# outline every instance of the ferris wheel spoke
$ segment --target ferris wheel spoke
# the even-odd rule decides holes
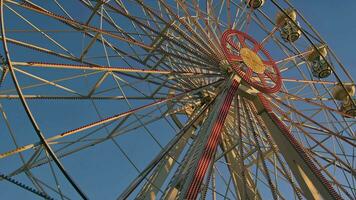
[[[93,72],[89,73],[86,73],[72,76],[58,79],[50,80],[53,83],[63,82],[64,81],[71,80],[85,76],[89,76],[94,75],[99,73],[97,72]],[[43,86],[48,85],[47,83],[38,83],[36,84],[29,84],[22,86],[21,87],[22,90],[27,90],[33,88],[35,88]],[[7,93],[11,94],[11,92],[17,91],[14,89],[9,89],[7,90],[3,90],[1,91],[1,95],[5,95],[8,96]],[[13,98],[11,96],[10,94],[9,98]],[[29,97],[31,98],[30,95]]]
[[[91,99],[96,100],[124,100],[126,98],[125,97],[121,96],[56,96],[38,95],[24,95],[25,98],[29,100],[76,100],[87,100]],[[166,98],[164,97],[151,97],[133,96],[128,96],[126,97],[127,99],[136,100],[158,100]],[[19,99],[19,97],[18,95],[14,95],[0,94],[0,99]]]
[[[345,137],[339,134],[338,134],[326,127],[317,122],[304,114],[303,114],[296,109],[288,105],[280,100],[275,98],[271,95],[269,96],[271,97],[280,104],[286,107],[295,113],[299,115],[305,119],[319,127],[323,130],[339,139],[340,139],[349,144],[355,147],[356,145],[350,141]],[[308,103],[310,103],[309,101]]]
[[[308,98],[301,97],[284,91],[281,91],[281,93],[286,94],[284,95],[289,96],[293,98],[294,99],[305,102],[306,103],[320,107],[320,108],[328,110],[339,114],[343,116],[344,116],[353,117],[349,115],[348,115],[345,113],[338,111],[340,110],[334,109],[323,104],[317,103],[308,99]]]
[[[263,60],[262,63],[267,66],[273,66],[274,64],[274,62],[272,61],[267,61]]]
[[[194,64],[199,68],[203,69],[205,68],[209,70],[214,70],[214,64],[211,63],[217,63],[217,60],[213,60],[210,58],[196,58],[195,60],[191,59],[196,57],[197,56],[192,53],[193,54],[182,53],[178,50],[176,49],[172,49],[172,51],[167,51],[159,50],[161,51],[165,54],[173,58],[177,59]],[[175,54],[176,53],[178,54]]]
[[[126,117],[131,115],[136,112],[155,106],[172,100],[177,99],[184,97],[184,96],[192,93],[197,92],[207,87],[209,87],[218,83],[220,83],[220,81],[189,91],[170,97],[163,99],[161,99],[152,103],[132,109],[126,112],[111,116],[95,122],[90,123],[80,127],[62,133],[51,137],[46,139],[46,141],[51,142],[67,136],[72,135],[77,133],[97,126],[115,121],[118,119]],[[38,145],[39,144],[29,144],[13,150],[3,153],[0,154],[0,158],[2,158],[6,157],[15,153],[18,153],[32,148]]]
[[[293,179],[292,178],[291,172],[288,170],[287,172],[287,168],[283,161],[278,153],[278,149],[275,147],[277,147],[275,143],[272,139],[271,136],[268,131],[262,131],[266,137],[267,140],[271,146],[271,150],[276,158],[281,168],[282,169],[279,169],[291,185],[295,192],[297,197],[301,200],[302,199],[301,190],[295,183]],[[268,130],[260,116],[257,115],[257,112],[253,105],[250,102],[250,106],[253,111],[252,113],[256,119],[260,127],[264,130]]]
[[[353,173],[350,169],[350,167],[348,166],[344,166],[344,164],[342,163],[335,163],[335,161],[327,157],[321,155],[326,153],[329,154],[329,152],[327,152],[314,150],[309,152],[311,152],[311,154],[313,154],[317,157],[329,163],[328,164],[328,165],[322,168],[325,168],[324,172],[328,171],[327,168],[332,165],[334,164],[335,165],[340,169],[344,171],[349,173]],[[350,157],[352,157],[352,155],[347,156]]]
[[[35,25],[29,21],[23,16],[18,12],[6,4],[5,3],[5,7],[6,7],[14,13],[20,18],[33,28],[39,33],[45,37],[53,44],[61,49],[65,52],[70,56],[73,56],[73,54],[57,41],[47,34],[42,30]]]
[[[175,31],[179,31],[177,32],[182,36],[202,52],[203,52],[207,55],[211,55],[211,49],[206,49],[206,47],[202,47],[201,45],[205,45],[205,43],[200,37],[192,28],[189,24],[182,19],[177,16],[172,9],[165,1],[166,0],[160,0],[159,2],[166,8],[168,13],[174,18],[181,23],[184,27],[188,29],[190,33],[191,33],[193,38],[191,38],[178,27],[176,25]],[[199,43],[194,41],[193,37],[194,38],[199,41]],[[153,13],[152,9],[149,9],[150,12]],[[147,6],[145,6],[142,4],[141,3],[142,6],[147,8]]]
[[[71,89],[56,83],[54,83],[45,79],[35,75],[22,70],[17,68],[14,68],[14,71],[17,71],[23,74],[36,80],[40,81],[44,83],[58,88],[69,93],[74,94],[80,96],[81,96],[81,94]]]
[[[205,27],[207,30],[209,36],[210,34],[210,37],[212,37],[213,42],[217,49],[217,54],[218,52],[219,59],[224,59],[222,58],[224,54],[223,53],[221,49],[221,46],[220,41],[216,32],[213,31],[213,27],[207,22],[209,22],[208,19],[204,19],[206,27]]]
[[[246,109],[247,119],[249,123],[249,125],[253,134],[257,149],[261,158],[262,165],[263,169],[264,172],[265,170],[265,175],[267,180],[270,187],[271,192],[274,199],[277,200],[278,198],[276,188],[274,183],[273,183],[269,173],[268,170],[265,160],[264,160],[267,156],[266,154],[268,153],[263,153],[259,142],[258,137],[260,137],[257,132],[256,133],[255,127],[252,121],[252,113],[251,115],[252,110],[251,109],[248,105],[244,99],[243,101],[243,105],[244,105]],[[273,152],[271,151],[270,151],[271,153]]]
[[[224,199],[228,199],[228,196],[227,198],[228,193],[232,194],[235,199],[237,199],[237,198],[236,194],[233,193],[230,188],[231,182],[231,177],[229,177],[229,180],[226,180],[226,179],[221,172],[216,166],[213,166],[213,169],[216,171],[223,183],[226,188],[224,194],[222,194],[222,196]]]
[[[83,60],[89,51],[93,46],[100,36],[100,34],[98,33],[94,35],[89,43],[90,44],[86,44],[88,45],[84,48],[83,49],[79,57],[80,60]]]
[[[237,158],[235,148],[237,146],[243,145],[241,143],[237,143],[225,150],[222,156],[225,156],[225,159],[228,165],[228,168],[235,184],[239,184],[238,185],[234,187],[235,191],[235,193],[244,196],[246,195],[250,197],[255,197],[257,194],[253,190],[254,186],[250,185],[247,184],[247,179],[251,185],[251,175],[249,169],[245,166],[241,166],[241,162],[242,162],[241,158]],[[229,143],[227,139],[223,137],[222,141],[223,143],[222,147],[223,149],[225,145],[227,148]],[[245,173],[244,177],[239,177],[238,174],[241,173]],[[219,161],[215,158],[215,162]],[[261,198],[256,198],[259,199]]]
[[[155,78],[147,79],[146,78],[137,76],[133,74],[127,73],[120,73],[120,74],[130,78],[133,78],[141,82],[145,82],[149,83],[159,86],[163,85],[162,84],[162,82],[157,81]],[[165,87],[171,89],[179,91],[184,91],[183,89],[176,86],[173,86],[169,84],[167,84],[168,82],[164,83],[163,83]]]
[[[331,81],[315,80],[305,80],[301,79],[289,78],[285,78],[287,77],[281,79],[286,82],[306,83],[305,84],[311,83],[316,84],[332,85],[336,85],[339,83],[337,82]],[[353,84],[351,83],[344,83],[347,84]]]
[[[41,180],[36,177],[33,177],[33,179],[40,183],[43,186],[47,188],[48,188],[49,191],[52,191],[58,194],[61,198],[61,199],[65,199],[70,200],[70,198],[64,194],[63,195],[63,191],[62,194],[60,193],[59,192],[58,186],[51,186],[46,183],[45,182]]]
[[[52,50],[29,43],[22,41],[14,39],[8,38],[6,38],[6,41],[13,44],[27,48],[46,53],[47,54],[53,55],[64,58],[71,60],[75,60],[75,58],[71,56],[69,56],[65,54],[58,53]],[[4,39],[1,37],[0,35],[0,39]]]
[[[252,18],[251,15],[252,15],[254,10],[252,6],[250,6],[249,11],[248,10],[245,22],[245,30],[244,32],[248,33],[248,29],[252,20],[250,19]],[[242,30],[242,27],[241,28]]]
[[[105,127],[107,125],[104,125],[104,126],[93,131],[85,136],[81,137],[82,138],[77,139],[77,141],[68,144],[56,150],[56,154],[58,154],[58,157],[61,158],[77,152],[84,149],[91,147],[94,145],[101,143],[110,139],[111,139],[117,135],[114,135],[113,132],[108,135],[111,137],[98,138],[100,139],[94,140],[90,140],[89,143],[68,151],[68,150],[64,153],[60,153],[60,151],[62,151],[65,149],[78,142],[83,141],[83,139],[95,133],[99,130]],[[33,163],[34,164],[28,165],[27,169],[28,168],[32,168],[40,166],[46,163],[46,159],[44,158],[40,158],[42,159],[34,160]],[[142,126],[141,124],[137,126],[129,129],[126,131],[129,132],[132,130],[136,130],[136,129],[141,127]],[[21,168],[18,171],[13,173],[13,175],[15,175],[21,172],[27,168]],[[148,123],[149,123],[156,120],[156,119],[149,121]],[[123,123],[118,123],[120,124],[116,127],[118,127]],[[122,119],[125,121],[126,118]],[[122,127],[125,129],[128,125],[126,127]],[[34,144],[37,145],[41,145],[39,144]],[[114,128],[117,129],[119,128]]]
[[[59,194],[62,199],[64,198],[63,195],[60,184],[59,185],[59,180],[54,170],[52,163],[50,161],[51,157],[50,159],[50,156],[47,151],[45,153],[47,161],[48,161],[50,170],[54,180],[56,186],[56,190],[55,191]]]
[[[91,41],[94,45],[94,41],[96,40],[100,43],[103,44],[103,47],[107,47],[113,50],[117,55],[117,57],[119,57],[123,58],[126,62],[125,57],[126,57],[136,61],[144,65],[147,65],[147,61],[152,60],[152,58],[155,58],[155,55],[151,53],[146,54],[146,56],[144,60],[139,59],[141,56],[135,52],[132,54],[130,54],[130,53],[120,49],[121,48],[118,48],[103,37],[99,37],[99,34],[97,34],[98,36],[92,34],[87,32],[84,32],[86,35],[92,38],[92,41]],[[79,60],[82,60],[83,54],[85,53],[86,49],[84,49],[81,56]],[[107,57],[105,54],[105,58]],[[88,57],[87,59],[89,59]],[[126,63],[128,63],[127,61]],[[89,45],[88,46],[89,48]]]
[[[4,120],[5,120],[6,127],[8,130],[13,143],[14,144],[17,149],[19,146],[17,142],[16,136],[14,131],[11,127],[9,121],[7,117],[7,115],[4,110],[2,104],[0,104],[0,111],[2,115]],[[44,190],[40,187],[38,181],[35,180],[34,177],[33,173],[31,171],[27,170],[25,173],[28,178],[38,190],[45,194]],[[25,165],[26,163],[24,155],[20,153],[19,156],[20,159],[22,164]],[[6,177],[11,177],[14,175],[11,173]],[[2,179],[4,178],[3,176]]]
[[[23,95],[22,91],[21,89],[13,67],[10,58],[8,45],[6,41],[6,37],[4,21],[4,16],[3,12],[4,8],[4,2],[2,1],[0,2],[1,10],[1,32],[3,45],[10,74],[11,74],[16,90],[21,98],[21,102],[25,112],[26,112],[28,119],[31,123],[33,129],[36,133],[37,137],[40,139],[41,143],[45,147],[46,151],[51,157],[54,162],[66,179],[77,193],[79,195],[84,199],[87,199],[86,195],[75,182],[64,167],[57,157],[53,150],[46,141],[44,136],[35,119],[26,101],[22,95]]]
[[[204,75],[203,73],[187,72],[159,70],[152,70],[143,68],[143,69],[136,68],[120,67],[112,66],[86,65],[74,65],[68,64],[54,63],[34,62],[30,61],[32,62],[13,62],[14,67],[15,66],[37,67],[50,68],[66,69],[95,70],[101,71],[118,72],[133,72],[142,73],[157,74],[178,75],[186,76],[199,75]]]
[[[311,53],[312,52],[314,51],[312,50],[306,50],[308,51],[301,52],[297,54],[288,56],[288,57],[281,59],[277,61],[276,60],[276,64],[278,64],[286,62],[292,61],[297,58],[299,58],[304,59],[304,55],[305,56]]]
[[[89,98],[106,100],[113,99],[122,99],[122,97],[120,96],[106,96],[108,95],[94,96],[89,97],[87,96],[58,96],[38,95],[24,95],[24,97],[31,99],[53,98],[54,99],[89,99]],[[97,74],[99,72],[92,72],[90,73],[86,73],[64,78],[52,80],[50,82],[54,83],[61,82],[69,80],[71,80],[85,76],[89,76]],[[14,91],[15,90],[11,89],[9,90],[3,90],[1,93],[1,98],[15,99],[19,97],[17,95],[7,94],[5,93],[10,93]],[[26,85],[21,87],[22,91],[23,90],[40,87],[40,86],[49,85],[45,82],[43,83]],[[126,83],[123,87],[131,87],[135,84],[137,84],[146,81],[150,81],[149,79],[141,80],[141,78],[139,82],[131,83],[130,84]],[[145,97],[145,98],[137,96],[138,97],[132,97],[132,99],[156,99],[165,98],[165,96],[160,97],[156,98],[152,97],[152,98]],[[115,88],[103,90],[98,92],[95,92],[97,95],[105,93],[117,88],[116,86]],[[165,87],[171,88],[170,86],[164,84],[160,86]],[[153,82],[157,84],[159,83]],[[178,88],[175,89],[178,90]]]
[[[309,129],[313,129],[317,131],[324,132],[325,134],[329,134],[335,137],[336,138],[341,140],[351,145],[351,146],[355,146],[356,145],[351,142],[352,140],[352,138],[341,135],[336,133],[329,129],[312,119],[298,112],[299,115],[304,118],[308,121],[316,125],[318,127],[306,126],[306,123],[298,123],[299,126],[303,125],[304,126]],[[294,110],[295,110],[294,108],[287,106],[287,107],[295,112]]]
[[[232,25],[232,21],[231,10],[231,1],[229,0],[226,1],[227,18],[227,24],[229,29],[231,29]]]
[[[223,32],[222,28],[226,26],[226,25],[221,19],[220,21],[217,15],[216,16],[215,10],[214,10],[216,6],[213,5],[213,1],[209,1],[211,2],[207,2],[207,11],[208,19],[214,23],[210,23],[214,32],[215,32],[220,36],[221,36]],[[215,25],[214,27],[212,26],[213,24]]]
[[[268,36],[265,36],[262,40],[260,44],[262,45],[260,46],[265,46],[265,45],[272,37],[277,31],[279,28],[278,24],[277,26],[273,27],[273,29],[266,35]]]
[[[216,56],[219,57],[217,53],[218,50],[215,47],[212,43],[212,42],[209,36],[207,35],[206,30],[204,30],[200,23],[194,18],[191,18],[186,4],[180,1],[177,2],[183,10],[187,19],[189,16],[193,24],[187,24],[194,33],[198,38],[201,44],[202,44],[206,47],[205,48],[209,50],[211,47],[211,54]],[[202,35],[203,36],[201,36],[193,30],[193,25],[197,28]],[[197,7],[196,6],[196,11],[198,12],[201,10]]]
[[[26,47],[27,48],[32,49],[49,54],[64,58],[75,61],[81,61],[78,58],[72,57],[55,52],[48,49],[43,48],[38,46],[32,45],[34,44],[25,43],[20,41],[7,38],[7,42],[8,41],[15,44]],[[85,62],[84,63],[94,66],[98,66],[97,65]]]
[[[223,151],[223,153],[215,158],[215,162],[219,161],[223,157],[225,157],[233,182],[238,185],[234,187],[235,193],[242,197],[252,197],[257,199],[261,199],[258,192],[252,191],[256,187],[253,184],[251,173],[248,166],[245,166],[243,162],[246,157],[242,154],[237,152],[235,148],[238,146],[243,149],[243,148],[242,135],[239,136],[239,140],[233,143],[234,140],[233,135],[226,134],[228,130],[226,127],[224,132],[221,137],[222,138],[222,142],[220,145]],[[237,175],[242,173],[243,174],[241,177]],[[230,131],[234,134],[234,129]]]
[[[150,50],[152,47],[142,43],[130,38],[126,38],[115,34],[110,33],[109,31],[98,28],[83,24],[74,20],[52,13],[48,11],[43,10],[36,7],[32,7],[25,4],[21,4],[14,2],[10,1],[10,2],[19,6],[38,13],[52,18],[58,20],[62,22],[67,23],[76,27],[80,27],[86,29],[102,34],[107,35],[111,37],[131,44],[136,45],[144,49]]]
[[[172,57],[173,58],[188,62],[194,64],[198,65],[196,66],[211,66],[211,64],[210,63],[206,63],[206,61],[197,61],[190,59],[192,58],[186,55],[182,55],[176,54],[169,52],[168,52],[161,50],[162,52],[168,56]],[[212,68],[209,68],[209,70],[214,71],[218,71],[216,68],[215,70],[213,66]],[[201,67],[203,68],[205,67]]]
[[[341,77],[345,78],[342,83],[352,83],[352,77],[329,47],[327,61],[335,75],[324,79],[315,78],[309,57],[313,50],[307,46],[327,45],[297,9],[290,14],[288,9],[296,9],[288,2],[282,7],[280,3],[255,0],[251,1],[212,0],[198,1],[171,0],[144,1],[140,0],[122,1],[98,1],[82,0],[66,3],[56,0],[48,2],[36,1],[2,0],[3,32],[0,38],[3,42],[6,59],[0,55],[0,108],[7,138],[3,139],[0,161],[7,166],[9,176],[30,183],[33,189],[58,199],[71,199],[84,194],[57,160],[77,160],[104,163],[105,157],[95,156],[103,154],[120,159],[108,165],[102,165],[109,169],[100,175],[108,182],[118,182],[110,173],[114,170],[124,181],[117,190],[119,199],[135,198],[140,199],[217,199],[274,199],[353,198],[355,194],[355,156],[353,107],[346,109],[344,100],[336,99],[334,92],[339,86]],[[39,141],[33,139],[31,134],[18,135],[21,119],[10,113],[19,100],[24,101],[25,111],[38,117],[41,129],[48,130]],[[64,187],[67,179],[78,192],[73,194]],[[241,87],[230,87],[233,81],[243,79]],[[56,127],[43,122],[42,118],[48,120],[56,120]],[[96,173],[98,168],[92,168],[88,165],[88,170],[79,173]],[[302,33],[289,30],[291,24],[297,25]],[[88,187],[101,180],[97,177],[91,177]],[[72,113],[70,122],[62,124],[67,113]],[[89,195],[102,195],[95,189],[87,191]],[[243,48],[251,49],[250,56],[239,51]],[[115,170],[115,164],[125,166],[123,170]],[[9,74],[19,78],[13,84]],[[78,175],[78,169],[71,169],[71,175]],[[111,148],[115,151],[102,150],[101,145]],[[279,14],[287,14],[288,18],[279,19]],[[87,150],[97,151],[88,157]],[[263,66],[253,67],[259,60]],[[34,126],[38,136],[43,133]],[[297,42],[286,41],[301,37]],[[254,36],[261,36],[259,44]],[[58,168],[53,166],[53,161],[57,161]],[[37,122],[30,115],[30,122]],[[85,109],[79,114],[76,109]],[[353,91],[348,98],[354,98]],[[79,184],[84,179],[78,177]],[[63,127],[69,131],[63,132]]]
[[[113,123],[111,122],[99,127],[85,135],[71,142],[67,142],[63,143],[64,145],[57,149],[56,152],[59,158],[65,157],[87,148],[89,148],[97,144],[99,144],[118,136],[138,129],[144,126],[141,124],[135,124],[135,122],[131,122],[123,126],[125,121],[127,120],[129,116],[125,116],[120,122],[107,136],[89,140],[85,139]],[[35,168],[42,165],[46,163],[46,159],[42,158],[37,159],[39,160],[34,160],[32,164],[27,167]],[[164,114],[162,115],[146,121],[145,124],[149,124],[154,122],[164,117]],[[78,143],[84,143],[80,146],[72,149],[68,149],[74,145]],[[35,143],[32,148],[37,147],[41,144]],[[50,142],[50,143],[57,144],[62,144],[61,142],[54,142]],[[20,170],[13,174],[21,173],[23,169]],[[142,116],[141,119],[148,116]],[[147,114],[153,113],[152,111]],[[28,145],[24,146],[27,148]],[[11,153],[16,153],[15,151]],[[18,151],[19,149],[15,150]],[[5,155],[8,156],[10,155]]]
[[[246,196],[249,199],[261,199],[261,197],[259,193],[255,191],[254,191],[257,186],[253,184],[252,177],[251,179],[251,174],[246,171],[245,172],[246,167],[243,161],[245,158],[244,154],[242,128],[242,122],[241,117],[243,112],[240,106],[242,104],[241,100],[241,96],[238,95],[236,98],[236,106],[235,104],[237,118],[236,120],[238,124],[239,141],[240,145],[239,146],[239,150],[242,162],[240,162],[241,167],[242,171],[242,179],[244,187],[243,186],[243,191],[239,192],[243,195],[240,196],[243,198]],[[250,185],[249,187],[247,184],[247,179]]]
[[[234,1],[231,1],[231,2],[235,7],[236,11],[237,10],[233,21],[232,22],[232,29],[237,29],[237,27],[239,24],[243,25],[244,21],[242,21],[246,19],[246,17],[242,16],[248,11],[248,7],[247,4],[243,4],[245,3],[241,1],[238,3]],[[241,27],[240,28],[241,30]]]
[[[350,164],[346,163],[342,160],[336,156],[336,154],[332,152],[323,145],[322,143],[324,143],[331,137],[327,137],[324,141],[319,141],[316,139],[310,134],[305,130],[303,129],[301,124],[293,122],[289,117],[278,109],[276,110],[284,116],[284,117],[288,119],[290,123],[291,123],[295,126],[304,134],[314,142],[317,143],[315,144],[317,145],[309,149],[317,148],[315,147],[317,146],[322,148],[323,149],[329,154],[336,160],[342,164],[350,169],[350,171],[353,171],[351,167],[350,166],[349,168]],[[343,140],[347,142],[346,138],[344,137],[343,136]],[[346,162],[349,162],[346,156],[345,158]],[[309,128],[311,127],[306,127]],[[348,143],[350,143],[349,141]],[[352,143],[351,145],[353,145]]]
[[[136,113],[133,113],[134,118],[142,125],[144,129],[150,136],[159,147],[162,148],[162,145],[160,143],[152,133],[142,121],[137,115]],[[119,77],[113,76],[116,84],[117,84],[118,88],[123,96],[124,96],[125,100],[126,103],[129,108],[132,109],[132,105],[128,99],[127,100],[126,95],[121,86],[120,82],[117,80],[121,78]],[[102,118],[101,116],[100,118]],[[99,113],[98,114],[99,116]]]
[[[93,19],[95,15],[105,2],[106,1],[98,1],[95,5],[95,6],[90,3],[91,2],[86,3],[85,1],[81,0],[82,3],[87,6],[91,8],[92,11],[86,22],[86,24],[89,24],[92,19]]]
[[[344,188],[348,188],[351,189],[352,187],[352,185],[348,179],[348,175],[345,174],[345,172],[352,173],[348,169],[344,167],[339,164],[335,164],[335,162],[320,155],[314,152],[310,152],[314,155],[322,159],[329,164],[323,166],[319,163],[320,168],[325,169],[324,171],[332,181],[337,187],[340,190],[347,196],[351,199],[353,198],[352,195]],[[347,181],[348,185],[344,185],[338,182],[336,178],[335,180],[335,175],[330,173],[327,169],[326,171],[327,168],[332,166],[335,165],[340,169],[341,169],[344,176]]]
[[[158,165],[159,163],[166,155],[171,156],[170,154],[173,148],[179,143],[181,138],[185,136],[192,126],[191,125],[195,123],[195,121],[199,119],[202,114],[207,110],[208,106],[204,107],[201,112],[184,126],[181,130],[161,151],[147,166],[131,183],[125,190],[126,191],[122,192],[118,199],[127,199],[129,196],[136,188],[146,177],[154,168],[154,167]]]

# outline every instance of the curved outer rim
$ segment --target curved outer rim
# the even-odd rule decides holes
[[[251,84],[251,86],[252,86],[261,91],[264,91],[259,89],[258,85],[256,86],[252,83],[251,83],[247,80],[243,79],[247,82]],[[18,84],[16,80],[14,79],[16,79],[15,74],[12,74],[14,81],[16,86],[18,86]],[[5,36],[3,33],[3,37],[4,47],[6,42]],[[3,0],[1,0],[1,10],[2,12],[3,6]],[[7,58],[9,65],[10,66],[11,64],[11,62],[8,56]],[[22,96],[21,100],[23,99],[24,102],[22,103],[26,103],[25,99],[23,97]],[[3,21],[3,14],[1,13],[1,16],[0,16]],[[267,56],[269,56],[268,51],[266,55]],[[24,104],[25,109],[27,108]],[[265,54],[264,50],[260,49],[264,52]],[[240,76],[243,78],[244,78],[244,76]],[[248,80],[253,81],[255,80],[251,80],[250,79]],[[21,88],[20,90],[19,94],[21,92]],[[281,77],[279,76],[278,76],[279,78]],[[47,143],[43,144],[46,145],[46,144]],[[279,69],[278,72],[279,74]],[[31,115],[30,118],[31,120]],[[7,56],[9,55],[5,55]],[[248,78],[247,76],[246,78]],[[270,89],[269,91],[271,91]],[[2,24],[3,26],[3,23]]]
[[[74,181],[68,173],[58,158],[53,150],[47,142],[34,117],[31,112],[26,100],[23,94],[15,73],[12,64],[7,44],[5,30],[3,9],[4,1],[0,0],[0,14],[1,32],[3,47],[3,49],[5,53],[5,57],[7,61],[8,67],[10,73],[17,92],[20,98],[21,102],[28,117],[35,131],[41,142],[44,146],[46,150],[53,160],[62,173],[66,178],[68,181],[78,193],[81,197],[83,199],[88,199],[86,196],[79,187]]]

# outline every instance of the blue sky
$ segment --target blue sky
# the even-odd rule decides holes
[[[356,53],[355,49],[356,39],[356,28],[355,24],[356,18],[356,1],[350,0],[343,1],[327,0],[296,0],[291,2],[295,7],[299,9],[306,18],[316,29],[327,42],[329,46],[333,49],[353,76],[354,78],[356,74]]]
[[[355,24],[356,16],[356,1],[352,0],[341,1],[331,0],[294,0],[292,2],[317,30],[327,42],[329,46],[333,49],[354,77],[356,72],[356,51],[355,46],[356,28]],[[95,197],[103,197],[110,198],[118,194],[117,188],[127,185],[125,182],[136,176],[135,172],[129,164],[121,164],[119,160],[124,160],[124,156],[112,157],[109,155],[102,156],[101,151],[105,152],[110,151],[118,151],[111,149],[113,144],[99,146],[100,151],[87,150],[78,154],[84,154],[88,159],[78,165],[76,161],[70,158],[64,160],[64,165],[68,168],[75,174],[75,179],[83,185],[85,191],[92,195],[90,189],[99,187],[102,193],[95,194]],[[60,123],[56,123],[56,120],[62,120],[61,123],[66,123],[70,124],[72,119],[80,119],[80,111],[91,105],[87,102],[74,107],[70,112],[55,116],[48,121],[48,115],[38,116],[38,120],[43,124],[51,128],[48,132],[53,133],[53,130],[62,130],[63,128]],[[122,142],[123,147],[128,150],[129,155],[136,158],[138,163],[141,159],[145,161],[140,163],[141,170],[146,162],[145,157],[149,157],[158,152],[157,146],[153,151],[150,147],[155,145],[149,139],[149,137],[140,135],[139,139],[135,145],[141,146],[140,152],[136,152],[135,146],[131,146]],[[31,199],[35,197],[21,189],[8,184],[4,184],[0,182],[0,198],[9,199],[14,196],[20,198]],[[104,106],[99,104],[99,107],[105,111],[107,115],[125,111],[127,108],[114,108],[115,103],[111,102],[113,107],[106,105]],[[12,117],[23,120],[28,129],[30,127],[26,119],[18,116],[23,116],[22,107],[17,107],[12,110]],[[118,170],[113,166],[109,168],[107,163],[119,163],[122,171],[131,174],[127,175],[119,172],[115,174],[114,170]],[[37,108],[43,110],[52,106],[50,103],[32,104],[35,111]],[[120,138],[120,141],[130,141],[137,140],[137,135],[132,137],[128,135]],[[89,173],[96,170],[103,173],[107,170],[112,170],[104,176]],[[95,120],[96,117],[87,116],[81,124]],[[94,176],[99,181],[96,183],[90,182],[90,176]],[[66,102],[59,102],[58,107],[65,106]],[[64,189],[72,190],[69,185],[63,185]],[[97,165],[85,165],[96,161]],[[33,140],[37,140],[33,133],[31,132]],[[159,134],[164,140],[168,137],[160,134]],[[109,185],[101,185],[97,183],[105,183]],[[5,166],[4,168],[11,168],[11,166]],[[76,128],[76,123],[71,125]],[[152,128],[158,130],[157,126]],[[24,129],[19,131],[25,133]],[[68,117],[64,117],[67,113]],[[111,194],[106,193],[111,191]]]

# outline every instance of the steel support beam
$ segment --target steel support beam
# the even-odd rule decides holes
[[[212,161],[217,149],[218,144],[220,143],[221,137],[221,133],[223,129],[225,120],[229,111],[230,106],[240,83],[234,79],[229,81],[228,87],[221,95],[214,108],[211,112],[212,114],[209,120],[207,120],[208,124],[204,123],[205,127],[201,131],[202,134],[198,135],[204,135],[204,138],[199,138],[202,140],[196,142],[201,143],[193,154],[193,161],[189,168],[189,170],[185,179],[184,184],[179,195],[179,199],[196,199],[201,189],[201,186],[206,175],[208,168]]]
[[[259,94],[253,102],[255,106],[257,114],[261,117],[264,123],[272,137],[280,152],[283,156],[297,181],[304,192],[305,197],[308,199],[323,199],[327,200],[336,199],[342,199],[334,189],[330,183],[324,177],[311,159],[303,145],[297,141],[287,127],[272,110],[268,101],[262,94]]]
[[[175,146],[169,153],[158,165],[155,170],[149,178],[149,180],[142,189],[139,194],[137,198],[137,199],[148,200],[153,200],[157,199],[157,193],[159,192],[159,188],[161,188],[166,180],[175,163],[175,160],[177,160],[182,152],[188,141],[194,133],[196,129],[192,126],[184,135],[178,142]]]
[[[244,162],[236,149],[233,149],[224,155],[227,162],[230,165],[227,165],[229,170],[232,177],[232,181],[234,184],[236,193],[240,198],[241,199],[260,200],[261,198],[260,194],[256,191],[255,190],[256,186],[255,185],[252,177],[249,170],[249,167],[241,164]],[[222,133],[222,140],[221,145],[220,145],[223,151],[227,150],[237,142],[232,142],[232,137],[229,137],[226,133]],[[245,172],[245,177],[241,176],[243,169]],[[245,180],[242,179],[245,178]]]

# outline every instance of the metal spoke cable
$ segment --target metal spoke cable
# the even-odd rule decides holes
[[[267,167],[266,162],[264,159],[262,149],[261,151],[261,146],[254,126],[252,122],[252,116],[253,115],[249,114],[253,112],[246,102],[247,101],[243,99],[242,101],[244,106],[246,110],[246,113],[250,128],[254,138],[257,148],[258,151],[261,158],[262,165],[264,169],[265,175],[271,190],[273,198],[276,200],[278,200],[277,190],[271,178]]]

